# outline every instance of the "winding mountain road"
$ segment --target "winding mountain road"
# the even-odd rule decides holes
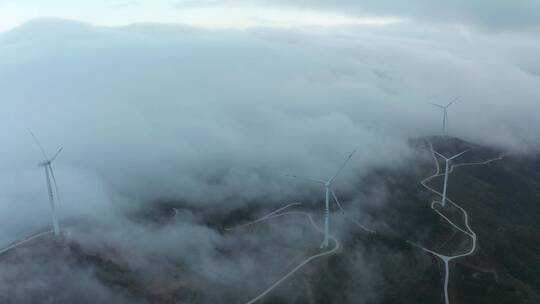
[[[445,268],[444,291],[445,304],[450,304],[448,289],[450,268],[449,267],[450,261],[472,255],[476,249],[477,245],[477,236],[470,226],[468,212],[450,199],[447,197],[447,201],[451,203],[456,208],[461,211],[464,217],[464,221],[465,227],[460,227],[452,221],[435,207],[436,204],[442,205],[441,202],[436,201],[432,201],[431,206],[432,209],[455,229],[470,237],[472,241],[472,245],[470,249],[461,254],[450,256],[439,253],[412,242],[408,241],[407,242],[439,258],[443,261]],[[441,171],[440,166],[432,145],[430,145],[431,154],[435,162],[436,172],[432,175],[422,180],[421,185],[442,198],[443,194],[426,184],[435,178],[445,175]],[[461,163],[452,165],[449,171],[449,175],[458,167],[480,165],[485,165],[495,161],[502,160],[507,154],[503,154],[496,158],[481,162]]]
[[[339,240],[332,235],[329,235],[329,238],[335,245],[330,249],[311,256],[305,259],[290,271],[258,295],[245,303],[246,304],[252,304],[260,300],[301,269],[309,263],[319,258],[331,255],[337,252],[341,246]],[[284,216],[293,215],[298,215],[307,217],[316,231],[322,234],[324,233],[321,227],[316,224],[311,213],[296,211],[290,211],[279,213],[291,207],[300,205],[303,203],[291,203],[268,214],[256,220],[233,228],[228,228],[225,230],[230,230],[242,228],[266,221],[272,219]]]
[[[10,251],[33,240],[37,239],[45,235],[49,234],[53,232],[52,230],[48,230],[46,231],[40,232],[29,236],[25,238],[24,239],[11,244],[4,248],[0,249],[0,255],[1,255]]]

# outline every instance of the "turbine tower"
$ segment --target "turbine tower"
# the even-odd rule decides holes
[[[432,105],[440,108],[443,109],[443,123],[442,127],[443,135],[446,135],[446,128],[448,121],[448,108],[460,98],[458,97],[456,98],[445,106],[433,103],[429,103]]]
[[[336,178],[340,173],[352,157],[356,151],[356,149],[349,154],[349,155],[335,174],[331,178],[327,180],[323,180],[301,177],[294,175],[287,175],[287,176],[312,182],[324,185],[325,189],[325,202],[324,225],[324,238],[320,248],[324,248],[328,247],[329,233],[329,226],[330,204],[330,194],[341,209],[341,205],[335,193],[332,188],[333,183]]]
[[[62,147],[54,154],[52,158],[49,158],[46,153],[36,136],[29,130],[28,130],[31,135],[43,154],[44,161],[38,164],[39,166],[43,167],[45,171],[46,183],[50,204],[51,208],[53,229],[55,236],[60,235],[60,227],[57,212],[57,207],[56,202],[60,201],[57,183],[52,166],[52,163],[57,157],[63,149]],[[54,183],[54,192],[53,190],[52,183]]]
[[[454,159],[462,155],[470,150],[471,149],[468,149],[464,151],[453,156],[449,158],[448,158],[441,154],[433,150],[434,153],[441,157],[445,160],[445,173],[443,190],[442,199],[441,203],[442,207],[445,207],[446,199],[447,188],[449,171],[449,162]]]

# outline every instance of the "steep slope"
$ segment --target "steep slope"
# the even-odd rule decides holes
[[[444,303],[443,284],[445,269],[441,260],[413,245],[417,244],[438,252],[453,255],[465,252],[471,248],[471,238],[452,227],[431,208],[431,203],[441,199],[421,185],[421,181],[434,174],[437,167],[429,146],[446,156],[469,148],[473,149],[454,161],[455,167],[449,179],[448,197],[467,211],[472,229],[478,237],[478,247],[472,255],[454,260],[449,265],[449,303],[471,304],[494,303],[540,303],[540,223],[535,219],[540,210],[540,157],[514,155],[468,143],[459,139],[435,137],[412,142],[419,152],[408,168],[378,170],[358,182],[358,191],[343,196],[344,208],[349,211],[356,210],[377,220],[377,233],[369,233],[343,218],[336,208],[332,218],[342,246],[337,253],[311,262],[261,299],[259,303],[362,303],[402,304]],[[68,239],[68,246],[61,246],[49,238],[43,238],[3,255],[0,264],[9,271],[1,278],[7,291],[2,298],[6,303],[34,303],[40,294],[50,296],[58,303],[67,303],[76,299],[86,302],[89,294],[66,283],[68,291],[57,288],[71,279],[62,260],[72,269],[99,290],[102,298],[113,298],[118,301],[149,303],[214,303],[220,300],[233,303],[247,303],[304,259],[318,252],[319,235],[308,225],[296,219],[274,219],[246,227],[245,232],[224,229],[257,219],[263,212],[265,203],[252,204],[250,208],[233,210],[227,213],[211,212],[182,203],[169,201],[155,204],[139,211],[130,217],[132,221],[156,233],[170,226],[176,216],[173,208],[178,208],[180,214],[197,215],[201,224],[235,245],[219,245],[214,258],[224,262],[236,255],[257,254],[259,267],[247,276],[236,278],[240,284],[224,281],[220,277],[210,280],[185,262],[183,256],[153,256],[145,262],[158,265],[141,267],[121,254],[122,250],[109,243],[109,247],[93,247],[74,239]],[[52,284],[29,288],[25,294],[13,293],[20,281],[35,272],[39,280],[47,280],[48,272],[60,269]],[[383,204],[354,204],[354,198],[365,197],[363,192],[382,187],[386,190]],[[316,218],[320,213],[320,201],[307,204],[292,206],[290,211],[312,213]],[[463,214],[450,207],[434,207],[463,228]],[[62,253],[46,264],[46,270],[36,273],[36,263],[42,263],[56,252]],[[438,191],[442,189],[442,177],[436,177],[426,183]],[[270,269],[264,259],[277,259]],[[250,286],[260,277],[264,278],[261,284]],[[245,244],[246,237],[258,241]],[[140,258],[144,256],[133,253],[128,256]],[[294,226],[299,226],[292,230],[279,230]],[[241,234],[241,242],[234,238]],[[196,246],[188,251],[199,251]]]
[[[540,299],[539,267],[540,249],[538,245],[540,234],[535,216],[539,211],[540,193],[536,186],[540,181],[538,157],[512,155],[481,147],[454,138],[433,138],[419,145],[419,154],[428,141],[433,143],[435,149],[445,155],[452,155],[468,148],[473,149],[454,161],[457,165],[449,180],[448,196],[468,212],[472,228],[478,236],[478,248],[473,255],[456,261],[451,267],[450,285],[451,303],[538,303]],[[462,252],[471,246],[467,236],[451,227],[429,208],[431,200],[441,200],[424,189],[416,182],[429,175],[435,168],[433,161],[429,161],[408,172],[388,172],[381,173],[389,190],[388,205],[376,213],[386,221],[399,236],[411,240],[415,240],[429,248],[453,253]],[[442,191],[443,177],[438,177],[431,182],[431,186]],[[461,219],[460,215],[447,212],[448,216],[459,223]],[[464,163],[472,163],[477,165],[459,166]],[[440,261],[434,260],[435,268]],[[483,164],[490,159],[494,161]],[[498,161],[500,155],[505,156]]]

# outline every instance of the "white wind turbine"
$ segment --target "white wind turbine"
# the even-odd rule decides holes
[[[434,153],[441,157],[445,160],[445,173],[443,190],[442,199],[441,203],[442,207],[445,207],[448,181],[449,169],[449,162],[454,159],[462,155],[470,150],[471,149],[468,149],[455,155],[449,158],[448,158],[441,154],[433,150]]]
[[[329,233],[329,221],[330,205],[329,207],[330,201],[330,193],[342,211],[341,205],[337,197],[332,188],[332,185],[334,181],[339,174],[346,165],[356,151],[356,149],[351,152],[342,165],[335,174],[334,176],[327,180],[323,180],[301,177],[294,175],[287,175],[287,176],[295,178],[301,179],[320,184],[323,184],[325,188],[325,206],[324,229],[324,238],[322,243],[320,247],[324,248],[328,247]]]
[[[60,201],[57,183],[52,166],[52,163],[60,153],[63,149],[62,147],[56,152],[52,158],[49,158],[46,153],[36,136],[29,130],[28,130],[31,135],[40,149],[44,157],[44,161],[38,164],[38,165],[43,167],[45,171],[47,189],[51,208],[53,228],[54,233],[57,237],[60,233],[60,227],[57,212],[57,208],[56,201]],[[54,185],[54,192],[51,182],[51,178]],[[56,193],[56,199],[54,198]]]
[[[456,98],[445,106],[433,103],[430,103],[430,104],[440,108],[443,109],[443,126],[442,124],[443,135],[446,135],[446,128],[448,121],[448,108],[460,98],[458,97]]]

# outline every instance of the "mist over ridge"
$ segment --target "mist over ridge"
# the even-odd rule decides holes
[[[263,303],[303,303],[410,304],[433,303],[449,296],[455,303],[540,303],[540,226],[537,221],[540,177],[540,117],[539,5],[534,0],[489,2],[481,0],[434,3],[423,1],[362,1],[246,0],[65,1],[0,0],[0,169],[0,303],[249,303],[262,296]],[[49,156],[64,148],[53,163],[60,196],[51,185],[52,169],[37,165],[45,161],[29,130],[39,138]],[[47,233],[56,197],[60,212],[61,234]],[[452,165],[451,174],[445,177],[443,157],[434,151],[450,156],[467,150]],[[441,129],[442,109],[429,103],[445,105],[457,99],[448,110],[447,137]],[[448,192],[448,205],[437,206],[438,191]],[[335,182],[326,182],[351,154]],[[290,174],[324,181],[315,183],[286,175]]]
[[[209,31],[185,27],[149,24],[116,28],[93,26],[57,19],[38,19],[0,36],[0,101],[18,106],[4,108],[2,138],[11,144],[2,148],[3,211],[4,223],[14,216],[36,217],[48,208],[42,202],[41,175],[35,164],[41,156],[25,130],[33,128],[49,151],[64,145],[65,151],[57,163],[67,212],[99,212],[117,203],[149,202],[161,198],[181,199],[199,204],[235,204],[267,196],[284,195],[298,190],[299,184],[283,177],[284,172],[323,177],[330,174],[348,152],[359,146],[359,152],[337,187],[349,188],[348,177],[357,176],[376,166],[398,166],[411,155],[407,140],[438,132],[440,119],[437,109],[429,106],[427,102],[443,103],[457,96],[462,98],[450,112],[450,133],[473,141],[518,150],[534,149],[539,141],[533,126],[537,126],[538,77],[532,71],[538,68],[526,57],[538,44],[518,36],[510,46],[507,37],[482,33],[459,34],[439,28],[426,31],[417,27],[351,28],[340,32],[290,31],[262,28],[245,31]],[[30,189],[20,193],[21,185]]]

